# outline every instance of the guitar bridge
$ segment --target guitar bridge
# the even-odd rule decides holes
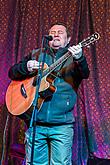
[[[24,98],[27,98],[26,90],[25,89],[24,84],[21,84],[21,90],[20,88],[21,93]]]

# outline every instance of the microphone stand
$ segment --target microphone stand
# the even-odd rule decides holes
[[[31,156],[31,160],[30,165],[33,165],[34,151],[35,134],[36,130],[36,118],[39,111],[37,105],[38,100],[39,96],[39,90],[42,77],[42,74],[45,60],[47,48],[48,48],[48,39],[43,37],[41,46],[41,50],[40,54],[43,53],[42,65],[41,69],[39,65],[37,80],[36,83],[36,88],[35,97],[33,103],[33,110],[31,119],[30,123],[30,127],[28,128],[33,128],[32,131],[32,141]],[[44,53],[42,52],[42,48],[44,48]]]

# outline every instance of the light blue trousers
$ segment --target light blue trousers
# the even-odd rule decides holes
[[[73,136],[73,125],[71,124],[67,125],[55,126],[36,126],[35,131],[34,150],[34,151],[32,151],[32,146],[33,132],[33,128],[29,128],[26,132],[26,137],[25,144],[26,150],[26,165],[65,165],[71,165],[72,150]],[[31,163],[32,153],[33,152],[33,160]]]

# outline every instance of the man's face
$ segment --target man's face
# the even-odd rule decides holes
[[[56,25],[52,26],[49,32],[49,36],[50,34],[53,38],[53,40],[51,41],[49,41],[49,46],[54,49],[57,49],[65,47],[69,42],[70,41],[70,37],[67,37],[67,35],[66,28],[62,25]]]

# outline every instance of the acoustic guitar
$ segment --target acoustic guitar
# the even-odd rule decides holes
[[[6,105],[8,109],[9,112],[13,115],[21,115],[25,114],[25,117],[29,117],[31,112],[30,113],[30,108],[32,112],[33,99],[34,100],[36,89],[36,81],[38,77],[38,74],[37,76],[25,79],[26,80],[18,81],[11,81],[11,82],[8,87],[6,93]],[[66,53],[61,57],[54,63],[48,67],[48,65],[46,64],[44,64],[44,69],[42,72],[42,77],[39,90],[39,97],[37,101],[37,105],[39,111],[40,110],[45,99],[53,94],[56,90],[56,89],[53,84],[53,80],[54,81],[56,77],[54,73],[53,75],[54,70],[64,62],[70,57],[73,55],[68,51],[67,53]],[[85,39],[82,42],[78,43],[82,45],[80,46],[83,47],[87,46],[96,41],[100,38],[99,34],[97,32]]]

